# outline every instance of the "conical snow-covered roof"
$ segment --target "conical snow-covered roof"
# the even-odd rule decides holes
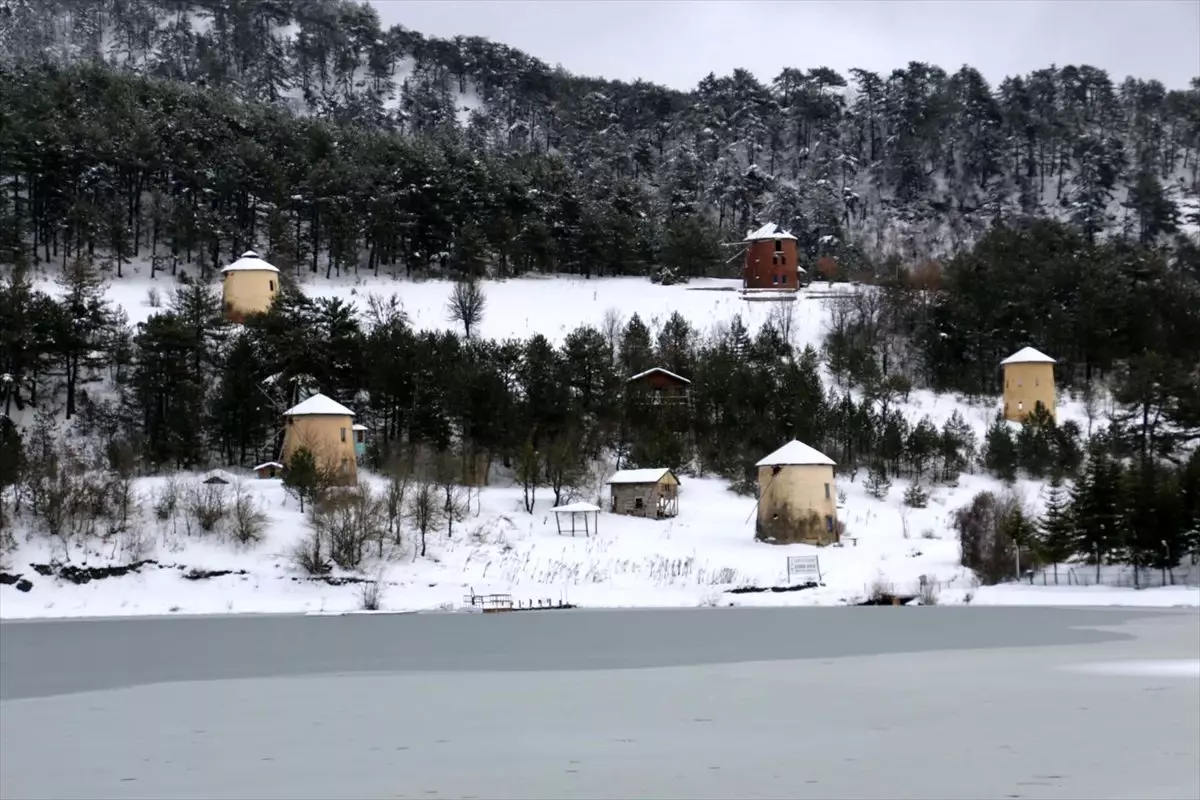
[[[835,462],[827,456],[814,448],[797,440],[793,440],[783,446],[757,462],[756,466],[788,466],[821,465],[836,466]]]
[[[238,259],[231,264],[223,268],[222,273],[237,271],[265,271],[277,273],[280,271],[268,262],[259,257],[257,253],[252,250],[248,250]]]
[[[1003,365],[1022,363],[1044,363],[1053,364],[1057,362],[1054,359],[1039,351],[1031,347],[1025,347],[1000,362]]]
[[[744,241],[746,242],[763,240],[784,239],[788,239],[795,240],[797,237],[784,230],[777,223],[768,223],[757,230],[748,232]]]
[[[318,393],[312,396],[284,412],[284,416],[315,416],[319,415],[334,416],[355,416],[353,411],[323,394]]]

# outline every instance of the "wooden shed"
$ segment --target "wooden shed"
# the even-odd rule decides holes
[[[224,470],[218,469],[214,469],[205,474],[201,480],[203,484],[212,485],[229,485],[235,483],[237,477]]]
[[[252,468],[257,475],[259,479],[271,479],[281,477],[284,469],[283,463],[274,461],[267,461]]]
[[[660,367],[654,367],[627,378],[626,384],[632,390],[645,392],[652,405],[687,405],[690,399],[691,380]]]
[[[608,481],[611,494],[611,511],[614,513],[651,518],[668,518],[678,515],[678,498],[680,482],[669,468],[648,468],[644,469],[618,470]]]

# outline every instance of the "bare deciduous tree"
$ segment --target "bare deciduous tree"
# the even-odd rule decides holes
[[[397,459],[387,468],[387,484],[382,498],[386,535],[398,548],[403,542],[403,519],[406,512],[406,502],[412,479],[411,471],[402,459]],[[379,556],[383,556],[383,537],[379,543]]]
[[[452,452],[448,451],[438,455],[435,470],[437,485],[442,501],[441,515],[447,526],[447,538],[452,538],[454,523],[464,521],[469,510],[469,495],[460,484],[458,477],[459,462]]]
[[[795,303],[789,302],[772,303],[768,316],[768,322],[777,330],[784,342],[791,346],[795,346],[796,327],[795,322],[796,316]]]
[[[605,313],[600,328],[601,333],[610,351],[611,356],[615,362],[620,351],[621,340],[625,326],[625,321],[619,310],[614,308],[608,308]]]
[[[351,490],[329,494],[314,506],[310,518],[310,524],[313,529],[326,544],[329,558],[340,567],[349,569],[361,566],[368,543],[381,541],[387,534],[387,526],[384,514],[384,504],[367,483],[361,483],[358,487]]]
[[[132,444],[122,441],[116,441],[108,446],[108,462],[114,473],[110,480],[109,489],[113,505],[112,533],[120,533],[128,530],[131,517],[136,517],[140,511],[140,505],[135,485],[136,455]]]
[[[524,507],[527,513],[532,513],[536,498],[536,491],[540,478],[540,468],[539,457],[531,438],[526,441],[518,457],[516,467],[517,478],[523,489],[523,495]]]
[[[419,543],[414,555],[414,561],[416,556],[425,557],[427,550],[427,535],[439,524],[442,505],[435,485],[425,481],[420,481],[412,486],[407,503],[407,519],[418,535]]]
[[[448,304],[448,312],[450,319],[463,325],[465,337],[470,340],[473,332],[482,321],[486,306],[486,297],[480,284],[475,280],[461,280],[454,285]]]
[[[582,455],[582,437],[575,431],[569,429],[554,436],[546,445],[543,456],[543,475],[554,495],[555,506],[568,502],[586,475],[585,461]]]

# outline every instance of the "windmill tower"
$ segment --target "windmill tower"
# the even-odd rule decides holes
[[[1054,371],[1055,359],[1031,347],[1025,347],[1000,362],[1003,370],[1004,385],[1003,398],[1003,415],[1006,420],[1021,422],[1033,412],[1037,405],[1041,404],[1052,417],[1057,417],[1056,392]]]
[[[316,393],[311,387],[316,385],[315,378],[306,374],[299,374],[285,377],[285,373],[277,373],[267,377],[258,384],[258,389],[267,401],[269,408],[277,421],[271,432],[271,441],[269,449],[271,459],[278,457],[281,461],[271,461],[267,463],[282,463],[284,441],[287,428],[285,414],[288,409],[299,404]]]
[[[354,485],[357,481],[357,455],[355,447],[354,411],[323,394],[317,393],[283,412],[285,422],[281,462],[286,464],[297,451],[304,447],[312,453],[319,467],[342,485]]]
[[[773,300],[794,301],[799,289],[800,277],[806,271],[799,266],[797,238],[774,223],[768,223],[760,228],[749,232],[741,242],[728,245],[743,247],[742,298],[749,300]]]
[[[248,314],[267,312],[279,291],[279,270],[252,251],[246,251],[241,257],[222,270],[222,289],[224,314],[229,321],[240,324]]]

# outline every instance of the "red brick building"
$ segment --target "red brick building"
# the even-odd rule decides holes
[[[750,232],[743,241],[746,246],[743,274],[743,288],[754,290],[796,291],[799,287],[799,277],[802,271],[799,266],[797,238],[776,224],[770,223],[757,230]]]

